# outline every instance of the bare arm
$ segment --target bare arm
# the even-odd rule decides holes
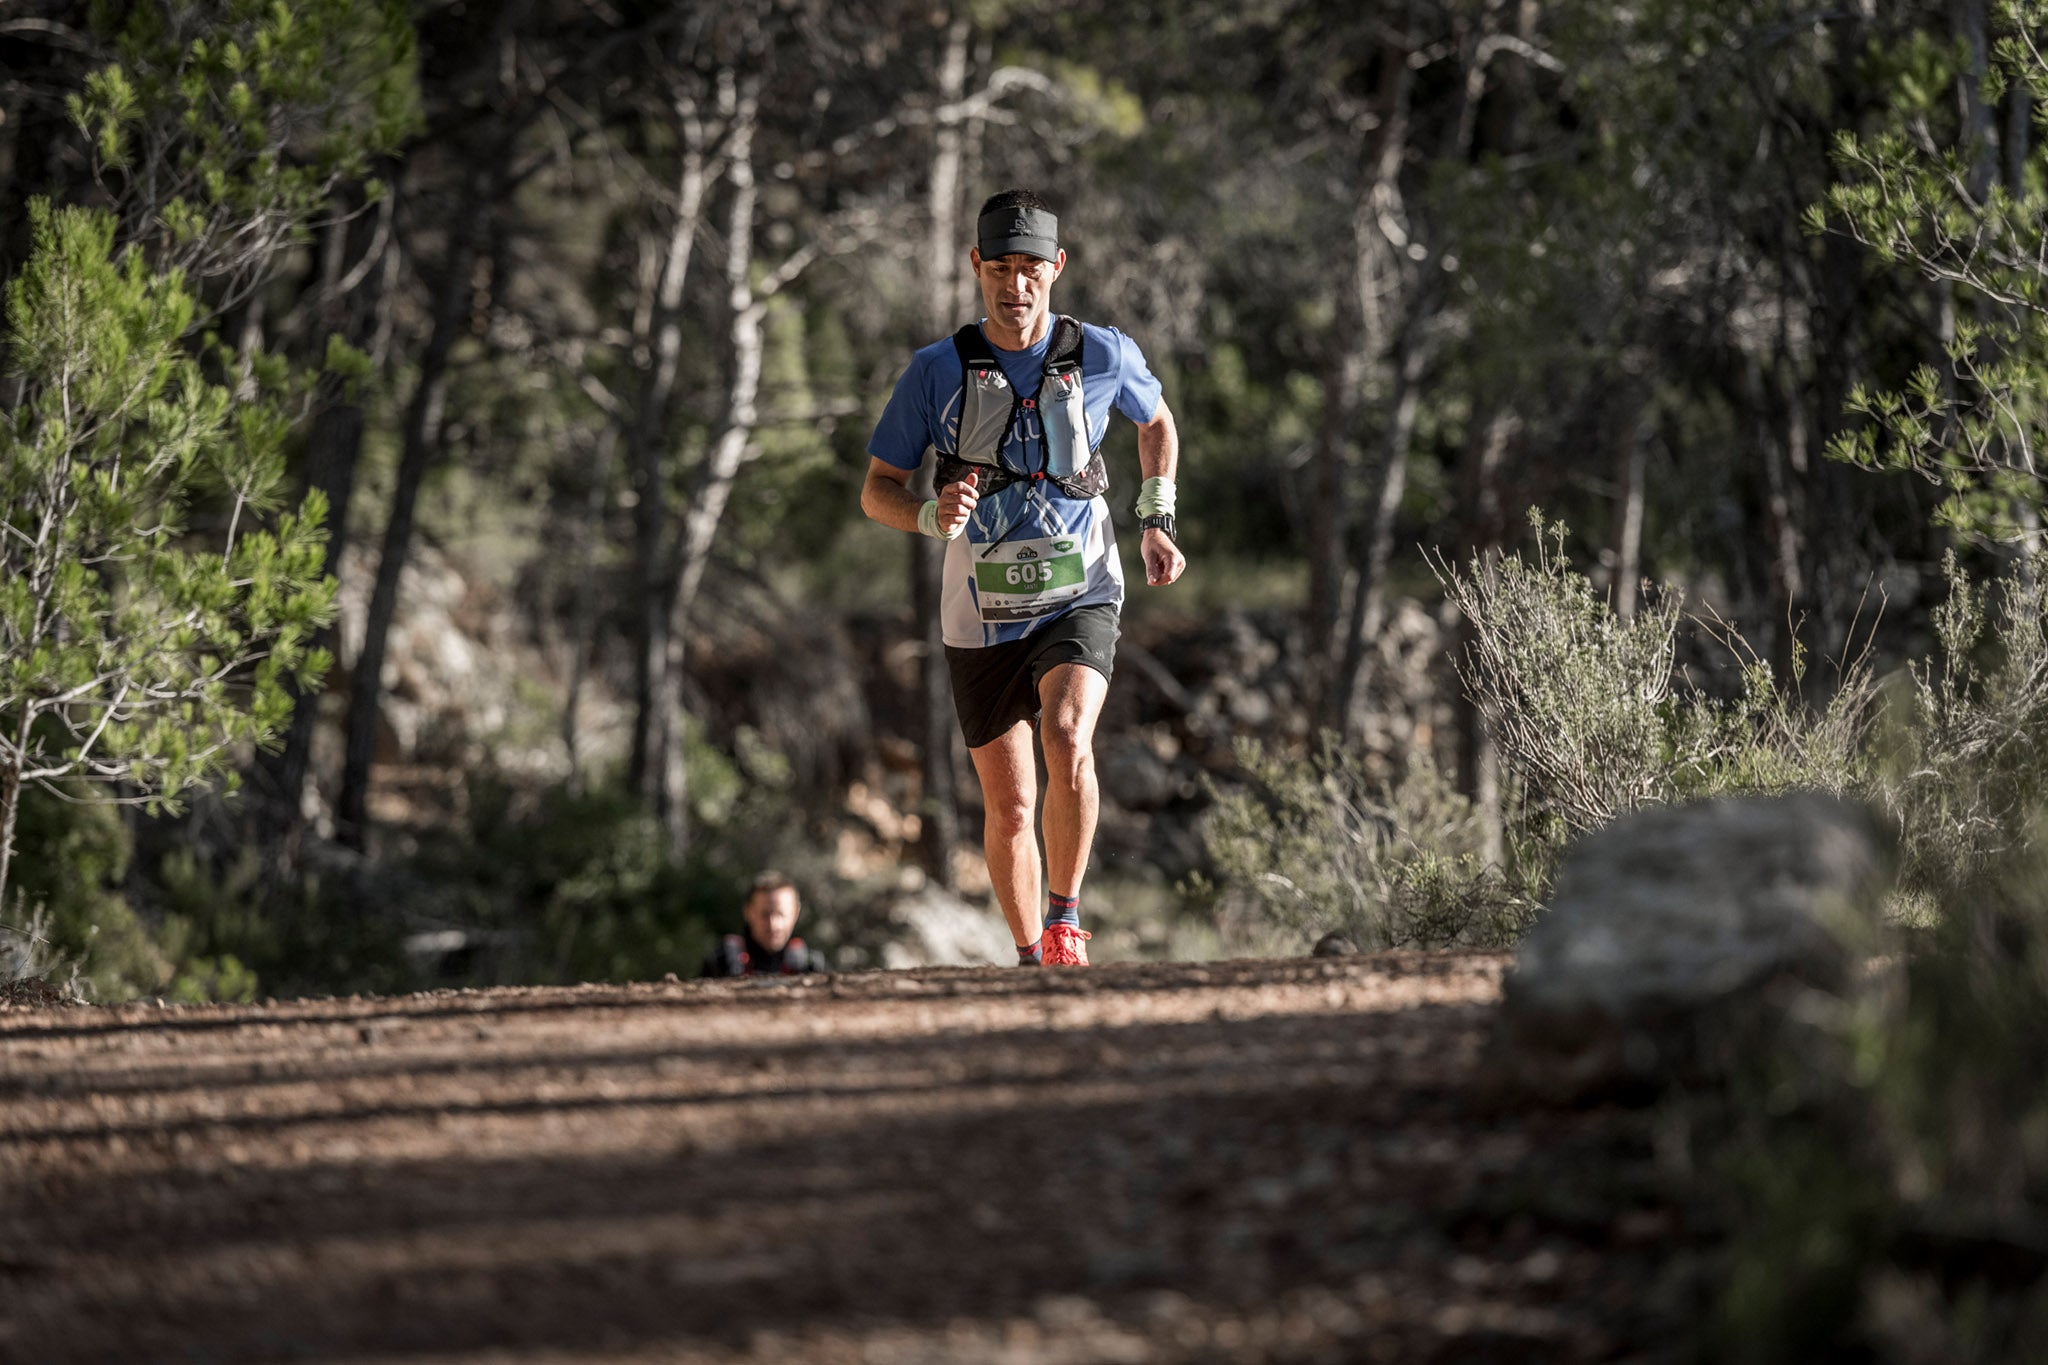
[[[1177,428],[1163,397],[1158,403],[1152,421],[1137,425],[1138,448],[1141,473],[1144,478],[1159,477],[1174,478],[1178,464],[1179,444]]]
[[[1144,478],[1162,477],[1173,479],[1177,470],[1179,447],[1177,428],[1169,408],[1162,397],[1157,406],[1153,419],[1137,426],[1139,461]],[[1148,528],[1143,532],[1141,546],[1148,584],[1162,587],[1175,582],[1186,568],[1186,559],[1174,541],[1162,529]]]
[[[861,508],[869,518],[891,528],[910,533],[918,532],[917,518],[922,503],[908,489],[911,471],[901,469],[873,457],[861,491]]]
[[[860,498],[862,510],[871,519],[888,527],[913,534],[920,533],[919,517],[923,502],[907,488],[911,473],[872,456]],[[978,477],[971,473],[966,480],[948,485],[939,492],[938,527],[950,538],[962,529],[976,506]]]

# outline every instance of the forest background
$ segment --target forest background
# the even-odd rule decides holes
[[[758,867],[786,867],[805,889],[809,935],[846,967],[889,961],[932,887],[977,897],[979,810],[930,634],[937,552],[859,517],[865,439],[911,350],[975,314],[965,249],[983,196],[1026,184],[1054,202],[1071,261],[1055,306],[1135,336],[1180,420],[1183,584],[1134,591],[1101,760],[1108,804],[1089,901],[1107,957],[1302,947],[1330,927],[1376,942],[1503,943],[1533,914],[1564,841],[1633,805],[1709,791],[1817,784],[1952,818],[1955,838],[1919,855],[1921,892],[2024,844],[2038,767],[2009,757],[1977,807],[1899,776],[1972,724],[2019,735],[2041,628],[2031,575],[2040,172],[2033,4],[1508,0],[1144,4],[1115,13],[1032,0],[664,5],[605,0],[13,3],[0,12],[0,279],[11,281],[5,360],[13,595],[0,583],[0,846],[12,972],[73,972],[98,995],[197,998],[689,973]],[[1122,428],[1107,439],[1117,524],[1134,547],[1135,448]],[[19,530],[61,503],[82,518],[73,544]],[[1901,740],[1884,702],[1918,688],[1918,739]],[[73,374],[99,374],[104,420],[83,409]]]

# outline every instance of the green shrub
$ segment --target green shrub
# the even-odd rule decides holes
[[[1717,618],[1690,618],[1689,625],[1731,656],[1742,683],[1732,698],[1689,685],[1673,666],[1679,630],[1689,623],[1676,590],[1655,591],[1632,620],[1623,621],[1563,555],[1564,528],[1533,514],[1538,550],[1533,564],[1514,554],[1489,553],[1460,570],[1437,564],[1448,595],[1473,627],[1474,644],[1458,665],[1463,688],[1490,725],[1522,799],[1518,818],[1531,835],[1557,846],[1642,806],[1728,794],[1809,789],[1868,792],[1874,779],[1870,742],[1879,722],[1884,694],[1865,654],[1841,665],[1827,703],[1815,709],[1804,700],[1805,656],[1795,651],[1791,678],[1781,678],[1735,629]]]
[[[1796,652],[1790,678],[1778,675],[1737,632],[1716,618],[1692,622],[1738,664],[1742,686],[1732,698],[1713,695],[1672,674],[1673,641],[1682,621],[1672,594],[1632,622],[1622,623],[1561,555],[1562,528],[1552,526],[1534,564],[1496,554],[1444,574],[1447,591],[1473,625],[1476,643],[1460,667],[1465,689],[1493,727],[1520,803],[1509,815],[1521,835],[1560,855],[1566,841],[1640,805],[1736,794],[1812,789],[1858,797],[1888,814],[1903,833],[1901,904],[1935,902],[1976,881],[1985,867],[2029,848],[2028,820],[2048,797],[2048,585],[2024,565],[1990,584],[1976,585],[1950,557],[1948,600],[1936,613],[1937,650],[1889,679],[1879,676],[1865,651],[1836,665],[1825,701],[1812,705],[1802,695],[1807,664]]]
[[[580,792],[558,787],[533,795],[486,776],[472,782],[468,837],[437,847],[416,860],[413,870],[427,890],[418,906],[438,920],[508,935],[514,946],[496,973],[502,978],[559,982],[610,981],[658,978],[668,972],[692,974],[715,938],[715,925],[735,914],[746,873],[702,854],[681,865],[672,858],[661,824],[627,792],[614,788]]]
[[[170,981],[171,964],[129,902],[123,888],[132,855],[132,843],[120,809],[106,804],[64,800],[43,789],[24,790],[16,833],[17,849],[6,914],[0,917],[16,947],[16,972],[76,981],[78,991],[90,999],[115,1001],[158,992]]]
[[[1525,882],[1482,859],[1485,835],[1478,812],[1427,763],[1420,763],[1392,786],[1374,781],[1356,755],[1329,737],[1312,759],[1296,760],[1247,739],[1237,751],[1248,781],[1218,790],[1205,827],[1205,845],[1226,893],[1249,905],[1261,920],[1307,940],[1334,929],[1364,947],[1508,946],[1518,938],[1536,904]]]
[[[2031,849],[1985,874],[1910,954],[1898,965],[1889,989],[1803,1012],[1818,1027],[1799,1045],[1758,1059],[1726,1100],[1727,1131],[1710,1156],[1721,1223],[1733,1230],[1714,1338],[1718,1359],[1807,1360],[1825,1346],[1842,1359],[2038,1361],[2048,1349],[2048,864],[2035,837]]]
[[[2035,566],[2021,565],[1991,584],[1976,585],[1950,555],[1945,563],[1950,596],[1934,616],[1939,648],[1935,658],[1909,667],[1913,703],[1906,723],[1894,727],[1895,760],[1873,793],[1906,830],[1907,877],[1913,886],[1937,897],[1951,897],[1980,882],[1987,871],[2028,856],[2038,833],[2031,822],[2048,798],[2048,631],[2043,630],[2048,591]]]
[[[1994,865],[2031,849],[2030,814],[2048,802],[2048,582],[2025,567],[1980,586],[1949,560],[1950,596],[1936,614],[1937,651],[1888,679],[1875,672],[1868,650],[1836,664],[1824,702],[1805,700],[1806,659],[1795,652],[1790,678],[1781,676],[1725,621],[1693,618],[1689,625],[1728,653],[1741,678],[1733,696],[1694,686],[1673,668],[1678,632],[1689,624],[1675,592],[1657,593],[1633,619],[1624,622],[1563,555],[1564,529],[1535,517],[1536,557],[1491,552],[1460,568],[1436,564],[1447,594],[1473,627],[1473,645],[1457,663],[1463,687],[1496,736],[1506,777],[1505,865],[1482,859],[1476,814],[1427,767],[1388,790],[1377,789],[1354,758],[1332,744],[1307,759],[1247,749],[1244,788],[1220,793],[1206,839],[1225,892],[1286,932],[1339,927],[1369,943],[1510,943],[1534,914],[1568,842],[1622,814],[1649,805],[1724,795],[1812,789],[1859,797],[1886,813],[1903,833],[1903,865],[1896,916],[1923,919]]]
[[[1532,808],[1562,824],[1561,835],[1583,833],[1668,794],[1672,775],[1692,756],[1674,751],[1674,740],[1696,719],[1671,705],[1674,647],[1680,605],[1676,594],[1653,594],[1633,620],[1623,621],[1563,557],[1563,525],[1544,526],[1539,514],[1531,519],[1537,542],[1536,561],[1491,552],[1461,571],[1437,562],[1448,596],[1474,628],[1471,650],[1457,663],[1464,689],[1491,727]]]
[[[412,984],[402,951],[403,923],[377,895],[310,872],[294,882],[281,882],[252,847],[210,860],[187,845],[171,849],[155,870],[151,894],[157,910],[157,938],[171,965],[162,994],[183,1001],[250,1001],[261,995],[288,996],[401,990]]]

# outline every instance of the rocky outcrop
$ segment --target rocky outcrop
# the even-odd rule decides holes
[[[1015,962],[1015,949],[1001,914],[991,906],[974,903],[935,886],[896,896],[883,909],[893,934],[880,950],[880,965],[892,969],[944,965],[1006,965]]]
[[[1842,990],[1881,941],[1881,906],[1894,874],[1893,838],[1868,808],[1824,794],[1802,793],[1769,798],[1736,798],[1639,812],[1587,837],[1567,854],[1551,909],[1523,942],[1506,985],[1496,1054],[1514,1080],[1565,1097],[1712,1070],[1722,1056],[1719,1041],[1766,1026],[1789,985]]]

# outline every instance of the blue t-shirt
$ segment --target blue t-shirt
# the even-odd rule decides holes
[[[1124,581],[1105,500],[1069,498],[1049,481],[1023,480],[981,498],[964,534],[948,545],[941,602],[943,637],[949,646],[973,648],[1020,639],[1068,609],[1098,603],[1121,604]],[[895,389],[868,445],[869,454],[898,469],[915,470],[934,448],[955,453],[964,372],[951,337],[918,350]],[[1082,377],[1089,447],[1100,447],[1112,407],[1137,423],[1148,423],[1156,414],[1162,390],[1136,343],[1116,329],[1083,324]],[[1004,467],[1019,472],[1044,468],[1043,432],[1036,410],[1021,407],[1003,445]],[[990,345],[1005,375],[1019,396],[1031,400],[1039,393],[1051,328],[1036,345],[1015,353]],[[1050,576],[1056,563],[1074,562],[1075,583],[1062,568],[1044,614],[1035,614],[1027,593],[999,591],[1039,567]]]

